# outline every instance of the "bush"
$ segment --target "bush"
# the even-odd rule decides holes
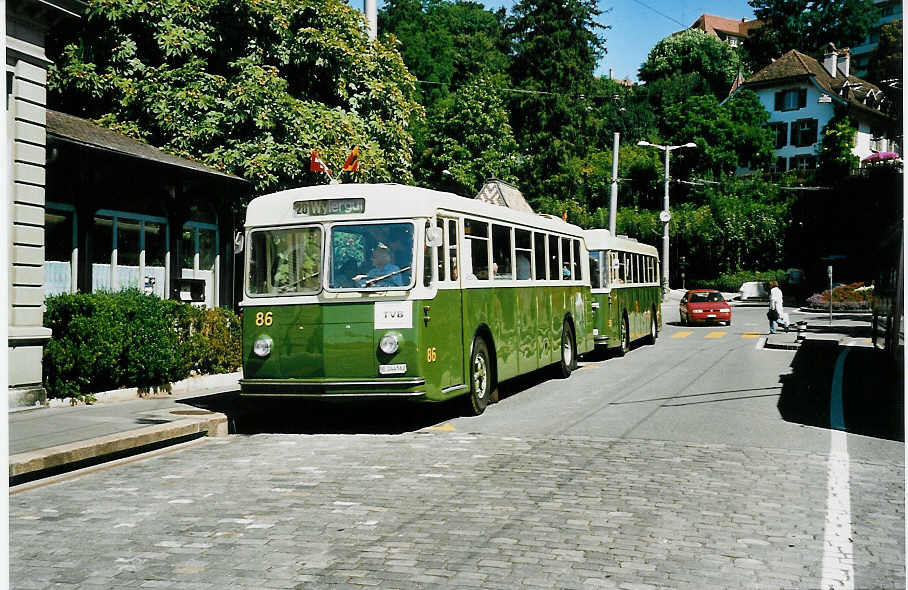
[[[857,290],[865,285],[862,281],[838,286],[819,294],[815,294],[808,298],[808,307],[829,310],[829,303],[831,297],[833,310],[844,311],[871,310],[872,289]]]
[[[755,281],[767,283],[773,280],[777,281],[780,285],[784,284],[786,276],[785,270],[770,270],[768,271],[742,271],[720,274],[718,278],[711,280],[699,280],[688,281],[688,288],[694,289],[705,288],[717,289],[723,292],[738,292],[742,284],[746,282]]]
[[[52,338],[44,348],[44,384],[50,397],[82,397],[95,392],[124,387],[150,388],[163,386],[196,373],[229,372],[240,365],[240,326],[236,314],[224,309],[201,309],[178,302],[161,300],[133,289],[117,293],[65,294],[47,298],[43,324],[52,330]]]

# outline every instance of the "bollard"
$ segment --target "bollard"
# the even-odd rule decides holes
[[[797,330],[796,341],[802,341],[806,336],[805,334],[807,326],[807,321],[797,321]]]

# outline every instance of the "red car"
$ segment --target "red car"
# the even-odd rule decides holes
[[[687,290],[680,303],[680,313],[681,323],[685,325],[693,323],[714,323],[724,322],[730,326],[731,322],[731,307],[719,291],[708,289]]]

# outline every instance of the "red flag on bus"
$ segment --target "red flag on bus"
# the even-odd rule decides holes
[[[315,172],[326,172],[330,175],[330,170],[327,166],[322,160],[315,149],[311,152],[310,171]]]
[[[355,172],[358,168],[359,160],[359,147],[355,146],[349,155],[345,162],[343,166],[343,171]]]

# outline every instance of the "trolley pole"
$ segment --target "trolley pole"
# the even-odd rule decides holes
[[[620,133],[615,132],[613,142],[613,152],[612,175],[610,200],[609,231],[612,236],[616,235],[617,196],[618,190],[618,166],[619,144]]]

